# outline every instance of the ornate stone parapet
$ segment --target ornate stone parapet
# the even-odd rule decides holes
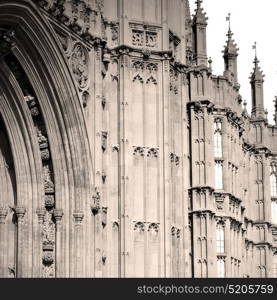
[[[102,27],[97,24],[97,16],[102,15],[103,9],[103,2],[96,0],[85,1],[75,0],[40,0],[35,2],[46,12],[51,15],[52,18],[58,22],[63,24],[69,28],[75,33],[82,36],[87,40],[93,40],[92,32],[97,31]]]

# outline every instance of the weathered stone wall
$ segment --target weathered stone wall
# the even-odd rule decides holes
[[[251,81],[253,109],[251,117],[243,106],[237,81],[237,49],[230,31],[224,54],[225,68],[223,76],[213,76],[212,61],[207,59],[206,34],[207,19],[199,1],[192,19],[187,0],[117,0],[57,1],[3,0],[0,4],[0,69],[0,126],[0,186],[0,253],[1,277],[218,277],[218,260],[225,262],[225,277],[273,277],[273,256],[276,252],[276,225],[272,220],[272,198],[270,194],[270,166],[276,164],[277,126],[269,124],[263,106],[263,76],[256,59]],[[224,252],[218,254],[216,229],[218,225],[224,228]],[[215,153],[215,123],[220,124],[222,151],[219,155]],[[216,164],[222,171],[222,186],[218,189],[215,170]]]

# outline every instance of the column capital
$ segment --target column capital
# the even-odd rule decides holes
[[[84,213],[81,211],[75,211],[73,214],[73,216],[75,220],[76,225],[81,225],[82,222],[84,217]]]
[[[24,217],[26,213],[26,208],[23,206],[18,206],[16,207],[15,208],[15,213],[17,217],[17,219],[19,223],[23,222]]]
[[[57,222],[61,222],[61,220],[64,214],[63,211],[63,209],[55,209],[54,212],[54,217],[56,221]]]
[[[38,208],[37,208],[36,212],[38,216],[39,223],[42,223],[44,219],[44,217],[46,213],[46,209],[44,207],[40,207]]]

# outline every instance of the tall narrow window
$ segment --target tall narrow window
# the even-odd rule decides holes
[[[223,162],[221,161],[215,161],[215,189],[220,190],[224,189],[223,188]]]
[[[223,257],[218,257],[217,260],[217,270],[218,278],[224,278],[225,276],[225,258]]]
[[[272,199],[272,222],[273,224],[277,224],[277,199]]]
[[[218,223],[217,225],[216,232],[216,244],[217,254],[221,254],[225,253],[225,234],[224,225],[222,223]]]
[[[222,124],[220,119],[216,119],[214,123],[214,154],[215,158],[222,158],[223,154],[222,147]]]
[[[270,180],[271,190],[271,197],[277,197],[277,169],[276,165],[272,165],[271,168]]]

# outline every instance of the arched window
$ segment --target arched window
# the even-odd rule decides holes
[[[224,189],[223,188],[223,162],[221,161],[215,161],[215,189],[220,190]]]
[[[214,154],[215,158],[222,158],[223,154],[222,147],[222,124],[220,119],[216,119],[214,123]]]
[[[220,222],[220,223],[217,224],[216,231],[216,246],[217,254],[221,254],[225,253],[225,233],[224,224]]]
[[[270,169],[270,177],[271,193],[271,197],[277,197],[277,169],[276,165],[272,165]]]

